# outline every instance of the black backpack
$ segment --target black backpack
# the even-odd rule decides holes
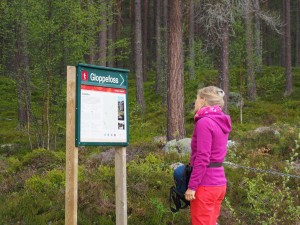
[[[170,197],[169,195],[170,208],[173,213],[177,212],[181,209],[187,208],[190,204],[190,202],[186,200],[184,195],[188,187],[188,185],[190,177],[192,171],[192,167],[189,164],[187,165],[182,164],[174,169],[174,173],[173,174],[175,185],[170,188]],[[174,206],[175,204],[175,207],[172,206],[172,202]]]

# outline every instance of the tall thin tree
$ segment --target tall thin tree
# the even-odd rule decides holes
[[[223,21],[221,29],[222,34],[221,38],[220,55],[219,77],[220,81],[219,82],[221,87],[224,91],[226,94],[224,98],[225,105],[224,106],[224,112],[228,112],[229,89],[229,25],[227,21]]]
[[[141,0],[135,0],[135,63],[136,83],[136,97],[137,105],[141,110],[143,113],[145,110],[144,90],[143,83],[143,69],[142,62],[143,58],[142,43],[142,28],[141,7]]]
[[[284,95],[287,96],[289,96],[292,92],[292,80],[291,61],[291,24],[290,15],[291,17],[290,10],[290,0],[286,0],[284,1],[285,7],[285,23],[286,21],[285,30],[285,38],[286,42],[285,47],[285,55],[286,57],[285,64],[286,72],[285,70],[286,80],[285,91]]]
[[[160,78],[161,84],[162,89],[161,87],[162,104],[165,105],[167,104],[167,86],[168,66],[168,12],[169,14],[168,6],[168,2],[171,0],[161,0],[162,13],[162,17],[161,36],[161,54],[162,64],[161,62],[162,67],[162,71],[160,75],[161,79]]]
[[[184,117],[184,85],[183,62],[183,53],[182,14],[182,4],[181,0],[173,0],[169,2],[169,11],[168,20],[169,26],[168,43],[168,84],[167,103],[168,107],[167,114],[167,140],[180,139],[185,137]]]
[[[148,47],[147,49],[148,43],[148,30],[149,6],[149,2],[148,0],[144,0],[142,4],[143,7],[142,8],[143,13],[142,20],[142,42],[143,48],[142,46],[143,56],[143,78],[144,82],[147,81],[147,68],[148,64],[147,61]]]
[[[110,67],[115,67],[114,57],[115,55],[115,49],[113,45],[113,44],[115,41],[115,26],[114,13],[113,13],[108,17],[108,20],[107,35],[108,49],[107,53],[108,55],[107,66]],[[109,1],[108,4],[108,10],[111,12],[114,12],[115,6],[114,3],[114,1]]]
[[[255,101],[256,99],[256,83],[255,79],[254,62],[254,58],[253,37],[253,23],[252,21],[253,17],[252,8],[253,6],[251,1],[248,1],[246,6],[245,9],[245,19],[246,33],[245,31],[246,39],[246,68],[247,72],[246,77],[247,92],[247,96],[250,100]]]
[[[161,94],[162,92],[162,75],[163,71],[162,58],[161,54],[162,54],[162,47],[161,24],[161,20],[162,16],[161,14],[162,4],[162,0],[156,0],[156,17],[155,15],[156,21],[156,25],[155,23],[156,31],[155,29],[156,35],[156,78],[156,86],[155,84],[157,94]]]
[[[208,0],[201,2],[200,7],[200,12],[198,16],[199,17],[198,21],[205,25],[203,25],[203,32],[205,32],[207,36],[207,39],[205,43],[208,47],[213,47],[218,46],[220,50],[219,59],[219,65],[218,69],[219,75],[219,85],[225,92],[225,106],[224,110],[227,111],[228,100],[229,92],[229,28],[233,22],[234,14],[234,5],[233,1],[229,0],[220,1],[220,0],[212,2]]]
[[[255,16],[255,23],[254,27],[255,27],[254,31],[254,35],[255,53],[255,71],[260,71],[262,67],[262,47],[261,28],[261,20],[259,16],[260,12],[260,2],[259,0],[255,0],[253,6],[254,6]]]
[[[297,8],[296,12],[297,16],[296,23],[297,21],[296,30],[296,64],[295,62],[296,67],[300,67],[300,0],[297,0]]]
[[[106,66],[106,61],[107,53],[106,48],[107,50],[107,9],[106,4],[107,6],[107,1],[105,0],[101,0],[101,11],[102,17],[99,22],[100,30],[98,38],[98,49],[99,47],[98,54],[98,61],[99,65],[104,66]]]
[[[189,10],[189,37],[188,35],[189,43],[189,54],[188,63],[189,73],[189,77],[191,80],[195,79],[195,45],[195,19],[194,4],[194,0],[189,0],[188,3],[189,3],[189,7],[188,12]]]

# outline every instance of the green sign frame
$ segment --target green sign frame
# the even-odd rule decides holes
[[[76,65],[76,115],[75,138],[75,146],[129,146],[129,129],[128,106],[128,76],[129,70],[85,64],[80,63]]]

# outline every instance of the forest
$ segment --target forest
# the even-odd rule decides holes
[[[169,141],[191,138],[193,130],[193,106],[198,88],[213,85],[222,88],[225,93],[224,111],[231,116],[233,127],[230,138],[233,144],[228,146],[226,171],[228,182],[228,189],[219,220],[219,225],[300,224],[300,122],[300,0],[104,0],[0,0],[0,203],[0,224],[65,224],[66,126],[67,66],[75,66],[80,63],[129,70],[128,84],[129,126],[130,137],[127,155],[128,224],[181,225],[191,224],[188,209],[173,214],[169,209],[168,194],[173,182],[171,164],[178,162],[188,163],[190,155],[175,151],[167,152],[163,149]],[[79,147],[78,200],[78,224],[115,224],[114,175],[114,148],[110,146]]]

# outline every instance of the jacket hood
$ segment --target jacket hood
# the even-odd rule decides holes
[[[217,123],[224,133],[230,133],[230,132],[232,129],[231,121],[230,116],[223,113],[219,113],[213,114],[215,113],[210,113],[203,116],[204,117],[208,117]]]

